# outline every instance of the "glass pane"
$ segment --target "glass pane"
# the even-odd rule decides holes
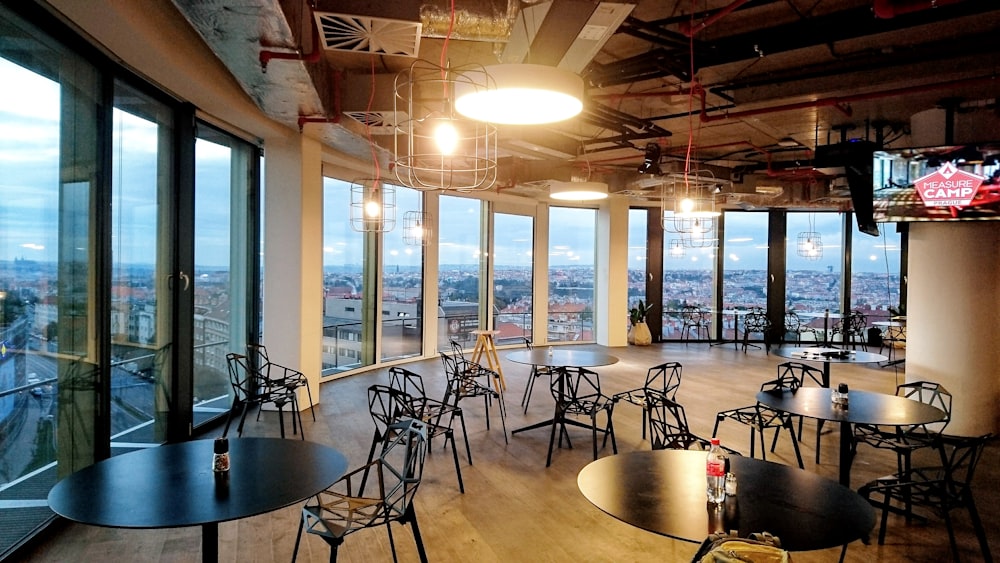
[[[363,366],[362,341],[364,234],[352,230],[350,223],[350,183],[330,178],[324,178],[323,258],[324,294],[322,361],[324,374],[338,373]]]
[[[422,275],[423,259],[423,233],[407,229],[410,223],[423,225],[423,220],[415,222],[418,218],[411,213],[422,213],[422,192],[404,187],[396,187],[397,222],[395,228],[383,235],[382,326],[382,360],[390,360],[421,355],[422,349],[423,305],[423,279]]]
[[[97,437],[98,391],[104,373],[98,369],[101,353],[94,314],[97,304],[96,273],[91,266],[98,247],[95,224],[98,140],[96,129],[100,79],[94,68],[52,44],[41,32],[23,23],[0,7],[0,131],[0,240],[0,505],[0,558],[53,515],[45,498],[57,479],[94,462],[95,444],[107,443],[105,436]]]
[[[646,280],[647,224],[648,212],[644,209],[630,209],[628,219],[628,309],[633,309],[641,299],[645,305],[648,301],[646,294]]]
[[[494,218],[494,233],[503,233],[503,236],[494,237],[494,271],[493,275],[494,291],[494,329],[498,331],[496,338],[497,344],[511,344],[520,342],[525,338],[532,339],[533,232],[534,220],[530,216],[495,213]]]
[[[725,222],[724,258],[722,310],[759,308],[767,308],[768,215],[766,212],[726,212],[724,216]],[[727,340],[736,339],[737,316],[723,314],[721,318],[722,326],[722,339]]]
[[[199,125],[195,148],[195,234],[194,238],[195,274],[192,281],[195,298],[193,367],[194,388],[193,411],[195,426],[226,412],[232,404],[232,390],[228,380],[226,358],[227,352],[243,350],[246,344],[247,302],[247,272],[249,256],[246,216],[252,177],[252,160],[255,152],[248,144],[205,125]]]
[[[843,214],[828,212],[824,213],[789,213],[787,217],[786,276],[786,309],[797,313],[801,320],[802,327],[814,329],[813,333],[805,332],[802,338],[808,338],[809,334],[815,334],[818,339],[825,339],[824,334],[829,334],[841,311],[842,274],[841,267],[843,260],[841,243],[842,239]]]
[[[852,222],[851,305],[851,310],[862,310],[867,316],[868,323],[888,321],[891,314],[890,307],[898,312],[900,307],[901,237],[893,223],[879,224],[880,236],[876,238],[858,231],[856,222]]]
[[[663,283],[663,339],[680,339],[682,331],[681,309],[686,305],[700,306],[706,309],[712,309],[714,290],[714,277],[717,248],[713,244],[706,245],[700,242],[694,244],[684,241],[680,233],[664,232]],[[663,212],[664,220],[668,226],[673,226],[672,211]],[[709,241],[711,236],[704,240]]]
[[[474,199],[442,195],[439,200],[439,270],[438,347],[440,352],[450,350],[450,342],[454,340],[466,348],[473,348],[476,338],[471,332],[480,328],[479,316],[481,260],[481,201]]]
[[[170,283],[186,284],[191,282],[183,278],[171,279],[172,258],[169,251],[172,240],[169,203],[172,186],[172,114],[168,109],[125,84],[116,83],[112,147],[112,265],[111,330],[112,354],[111,429],[112,448],[119,442],[132,449],[137,444],[156,444],[164,441],[171,389],[170,347],[172,330]]]
[[[575,341],[593,342],[595,268],[596,210],[559,207],[551,207],[549,221],[549,281],[547,342]]]

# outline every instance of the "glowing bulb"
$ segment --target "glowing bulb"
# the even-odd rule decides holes
[[[365,216],[369,218],[378,218],[381,214],[381,206],[378,201],[373,199],[369,199],[364,205]]]
[[[693,200],[689,198],[685,198],[680,202],[681,212],[687,214],[692,212],[695,208],[695,204]]]
[[[705,231],[699,220],[696,219],[693,224],[692,229],[692,234],[703,234]]]
[[[448,121],[442,121],[436,127],[434,131],[434,139],[439,151],[443,154],[448,155],[453,154],[458,145],[459,137],[458,133],[453,124]]]
[[[412,227],[410,231],[410,236],[416,239],[421,239],[423,236],[423,231],[422,226],[418,224]]]

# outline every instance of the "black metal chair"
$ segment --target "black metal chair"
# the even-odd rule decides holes
[[[642,438],[646,440],[648,412],[653,401],[663,397],[674,400],[681,381],[683,366],[677,362],[666,362],[650,368],[647,373],[644,385],[641,387],[618,393],[611,397],[617,402],[623,401],[642,407]]]
[[[750,343],[749,338],[750,334],[761,333],[766,353],[769,353],[771,332],[771,322],[763,310],[758,308],[754,308],[744,316],[743,323],[743,327],[742,350],[746,353],[748,346],[756,346]]]
[[[800,468],[805,468],[798,444],[793,416],[757,403],[748,406],[721,411],[717,413],[712,436],[716,436],[721,422],[728,419],[739,423],[748,426],[750,430],[750,456],[754,457],[755,453],[756,437],[760,436],[762,459],[766,460],[765,430],[775,430],[770,450],[774,452],[778,436],[783,428],[788,430],[795,455]],[[802,386],[803,381],[801,372],[788,368],[784,364],[779,367],[779,378],[762,383],[760,391],[793,391]]]
[[[847,315],[835,324],[832,329],[832,335],[841,335],[841,342],[844,347],[850,346],[855,350],[860,343],[863,350],[867,351],[867,345],[865,340],[868,322],[867,316],[859,311],[850,311]]]
[[[610,437],[614,454],[618,453],[614,431],[612,415],[615,401],[601,392],[599,376],[596,372],[581,367],[569,368],[561,367],[554,369],[550,382],[550,389],[556,404],[556,412],[552,426],[546,466],[550,465],[556,433],[560,433],[558,445],[561,449],[564,436],[568,447],[572,447],[567,430],[567,416],[586,416],[591,420],[587,426],[592,431],[593,459],[598,459],[598,433],[603,434],[602,448],[606,447],[608,438]],[[603,428],[598,427],[597,418],[603,412],[607,420]]]
[[[447,380],[446,392],[442,402],[458,408],[460,402],[467,398],[482,397],[485,405],[487,430],[490,430],[490,405],[494,399],[498,402],[499,409],[505,443],[509,443],[506,428],[506,413],[499,373],[477,364],[463,360],[459,355],[449,355],[445,353],[440,353]]]
[[[691,433],[684,407],[675,401],[665,398],[661,400],[653,401],[649,413],[648,423],[651,448],[655,450],[663,449],[700,450],[708,450],[710,446],[710,439]],[[739,452],[723,445],[722,449],[726,452],[735,455],[741,455]]]
[[[522,397],[521,404],[523,406],[525,415],[527,413],[528,407],[533,389],[535,380],[541,377],[551,377],[551,367],[533,365],[526,384],[524,393]],[[529,338],[525,337],[524,340],[525,345],[528,350],[532,350],[532,345]]]
[[[280,434],[283,439],[285,435],[283,411],[287,404],[292,410],[293,433],[298,432],[304,440],[304,432],[301,426],[301,415],[297,406],[296,391],[279,380],[264,377],[252,367],[246,355],[231,353],[226,356],[230,383],[233,390],[233,402],[228,415],[222,436],[226,437],[236,411],[240,411],[240,418],[237,428],[237,435],[242,436],[248,409],[253,406],[258,408],[269,403],[274,405],[278,411]]]
[[[911,516],[910,511],[914,506],[928,509],[942,517],[946,524],[954,561],[960,560],[957,544],[949,512],[964,507],[968,512],[980,546],[984,561],[992,562],[992,558],[984,527],[975,504],[972,484],[976,467],[991,436],[987,434],[976,437],[962,437],[939,435],[936,445],[940,452],[941,466],[913,468],[906,474],[899,473],[871,481],[860,488],[859,493],[875,507],[882,510],[877,544],[884,545],[889,512]],[[893,506],[893,500],[902,506]],[[872,498],[880,494],[882,499]]]
[[[260,373],[265,377],[291,389],[305,388],[313,421],[316,421],[315,411],[311,408],[314,404],[307,378],[301,371],[270,361],[266,346],[262,344],[247,344],[247,355]],[[296,408],[298,408],[298,400],[296,400]]]
[[[422,422],[414,420],[401,420],[393,423],[390,434],[394,437],[386,445],[377,459],[348,473],[328,488],[316,496],[316,503],[304,505],[291,561],[296,560],[303,529],[308,533],[319,535],[331,546],[330,563],[336,561],[339,548],[347,535],[365,529],[384,525],[387,531],[394,562],[397,558],[391,527],[391,523],[410,524],[421,563],[427,563],[427,558],[419,529],[413,502],[421,482],[427,447],[427,426]],[[365,494],[364,480],[372,470],[377,475],[377,491],[373,494]]]
[[[704,332],[704,339],[709,341],[711,318],[709,312],[700,306],[692,305],[686,305],[682,307],[681,315],[682,321],[681,336],[682,340],[689,341],[691,332],[694,331],[696,339],[701,339],[702,332]]]
[[[897,455],[897,474],[906,475],[909,471],[913,454],[917,450],[935,446],[938,438],[950,420],[952,401],[952,394],[939,383],[926,381],[916,381],[896,386],[896,395],[937,407],[946,413],[944,420],[935,423],[903,426],[883,426],[859,424],[854,426],[852,453],[856,454],[856,450],[859,445],[866,445],[879,449],[889,449]]]
[[[389,367],[390,388],[405,394],[398,399],[401,407],[401,418],[412,418],[427,423],[429,445],[438,436],[443,436],[446,444],[450,441],[453,454],[460,491],[464,493],[464,488],[455,441],[454,424],[455,418],[459,420],[464,439],[468,462],[472,464],[471,448],[469,443],[462,409],[427,397],[422,376],[399,366]]]

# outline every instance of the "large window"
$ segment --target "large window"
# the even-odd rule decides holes
[[[472,331],[480,329],[479,312],[481,290],[480,281],[483,274],[484,257],[481,246],[482,202],[478,199],[442,195],[439,199],[439,256],[438,346],[441,351],[449,350],[451,340],[469,349],[474,346],[476,338]]]
[[[533,238],[534,221],[531,216],[502,213],[494,213],[493,224],[494,233],[503,233],[503,236],[494,237],[493,246],[493,275],[494,315],[493,326],[498,332],[496,339],[498,344],[514,343],[526,338],[531,339],[533,332],[532,312],[533,296]]]
[[[888,321],[891,315],[890,308],[899,312],[901,302],[901,235],[897,232],[895,223],[879,224],[880,237],[875,237],[860,233],[855,222],[852,235],[851,272],[851,290],[850,309],[861,310],[867,317],[869,324],[879,321]]]
[[[816,329],[821,340],[824,329],[829,334],[839,317],[841,308],[843,250],[842,246],[844,214],[828,212],[815,213],[795,212],[787,214],[786,277],[786,309],[797,313],[803,325]]]
[[[767,309],[768,241],[768,212],[727,212],[724,216],[723,267],[722,279],[723,285],[722,310],[744,310],[754,308]],[[733,339],[737,337],[736,323],[741,319],[739,315],[722,313],[722,339]]]
[[[365,236],[351,229],[350,212],[351,196],[350,183],[330,178],[324,178],[323,257],[323,275],[324,279],[322,364],[324,373],[337,373],[371,364],[363,360],[362,324],[364,285]]]
[[[647,219],[650,213],[645,209],[630,209],[628,219],[628,308],[630,309],[637,305],[639,300],[648,301],[646,294],[647,267],[646,262],[647,240]]]
[[[681,311],[685,305],[698,306],[708,310],[713,309],[714,279],[717,244],[714,230],[710,233],[699,233],[692,238],[690,233],[671,232],[676,227],[672,211],[664,211],[662,220],[665,227],[663,255],[663,327],[662,338],[665,340],[681,338],[682,324]]]
[[[590,209],[551,207],[549,221],[549,281],[547,342],[593,341],[595,269],[596,210]]]
[[[381,360],[391,360],[420,355],[422,350],[422,331],[424,315],[423,297],[423,230],[415,231],[415,225],[423,225],[422,218],[415,215],[422,212],[422,192],[402,187],[396,187],[396,206],[402,213],[393,229],[383,234],[382,299],[381,311],[382,341]]]

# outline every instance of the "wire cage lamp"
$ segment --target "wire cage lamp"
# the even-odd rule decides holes
[[[821,234],[815,231],[814,222],[814,217],[810,213],[809,222],[809,230],[798,233],[797,238],[796,252],[798,256],[811,261],[817,261],[821,259],[823,255],[823,248]]]
[[[686,255],[686,250],[682,240],[678,238],[672,239],[669,242],[668,257],[675,259],[683,259]]]
[[[389,232],[395,227],[396,219],[396,198],[395,187],[376,178],[355,179],[351,184],[350,225],[355,232]]]
[[[717,219],[722,213],[715,208],[715,193],[720,192],[724,182],[715,178],[711,171],[696,171],[689,173],[670,174],[668,180],[662,187],[662,227],[667,232],[693,235],[698,236],[715,231]]]
[[[405,115],[394,128],[394,174],[401,185],[420,190],[441,190],[476,191],[490,189],[497,180],[497,127],[493,124],[467,118],[457,113],[454,107],[455,88],[458,84],[471,81],[486,81],[473,86],[479,88],[496,87],[490,83],[491,79],[481,65],[467,65],[460,67],[440,66],[419,59],[394,78],[394,110],[397,115]]]
[[[413,246],[426,246],[433,233],[429,226],[430,218],[428,214],[419,210],[414,211],[408,211],[403,214],[403,229],[402,236],[405,244]]]

